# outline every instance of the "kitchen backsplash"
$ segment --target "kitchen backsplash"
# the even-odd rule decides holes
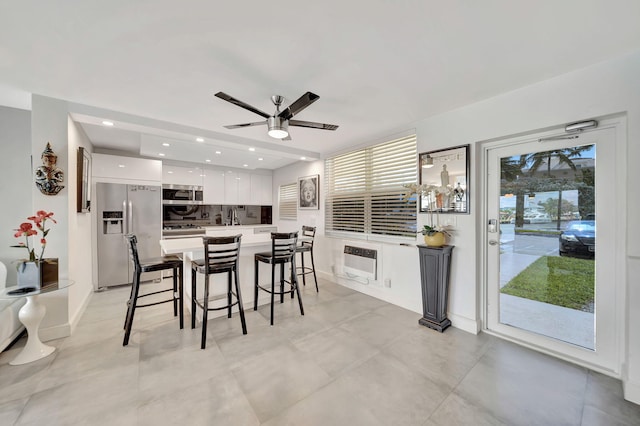
[[[272,224],[272,206],[240,205],[163,205],[163,226],[178,225],[209,226],[223,226],[233,224],[233,219],[237,218],[236,224],[244,225],[263,224]]]

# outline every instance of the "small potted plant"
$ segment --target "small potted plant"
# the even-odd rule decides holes
[[[440,186],[424,184],[408,184],[403,186],[408,189],[404,196],[406,202],[414,196],[427,198],[426,204],[429,215],[429,224],[423,226],[422,230],[419,231],[424,237],[425,244],[431,247],[442,247],[446,242],[446,237],[451,235],[451,230],[450,226],[441,226],[439,223],[439,209],[436,201],[439,197],[451,195],[452,191],[450,185],[444,186]],[[434,211],[435,213],[435,222],[434,219]]]
[[[32,222],[23,222],[15,231],[14,237],[19,238],[24,237],[25,241],[10,247],[25,248],[29,254],[29,258],[21,260],[17,266],[18,287],[33,287],[40,288],[41,284],[56,281],[58,273],[57,268],[58,264],[56,259],[46,259],[43,257],[47,241],[47,236],[50,230],[46,228],[46,224],[47,220],[57,223],[52,217],[54,213],[41,210],[26,219]],[[38,235],[38,231],[42,234],[39,241],[41,246],[40,255],[36,257],[35,246],[35,242],[31,241],[33,237]]]

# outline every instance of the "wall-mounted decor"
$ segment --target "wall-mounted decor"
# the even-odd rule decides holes
[[[57,156],[51,148],[50,142],[48,142],[45,149],[42,154],[41,158],[43,165],[36,168],[35,173],[35,181],[36,185],[43,194],[48,195],[56,195],[65,187],[60,183],[64,182],[64,172],[56,166],[57,160]]]
[[[298,179],[298,208],[302,210],[315,210],[319,209],[319,175],[314,175],[310,176],[302,177]]]
[[[82,147],[79,146],[77,154],[77,212],[87,213],[90,209],[90,192],[91,158],[89,152]]]
[[[461,213],[469,213],[469,178],[470,174],[469,155],[469,145],[464,145],[451,148],[423,153],[419,154],[419,173],[421,185],[428,185],[434,189],[422,194],[419,198],[420,212]]]

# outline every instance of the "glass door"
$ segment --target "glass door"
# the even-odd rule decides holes
[[[487,275],[487,328],[499,334],[567,356],[612,369],[616,361],[616,336],[611,330],[615,323],[615,287],[611,282],[614,246],[613,234],[607,235],[607,229],[611,227],[607,220],[614,213],[606,208],[615,204],[615,191],[607,191],[606,186],[615,167],[615,140],[613,129],[600,129],[577,135],[562,135],[540,143],[539,138],[507,142],[487,151],[488,168],[487,191],[486,267]]]

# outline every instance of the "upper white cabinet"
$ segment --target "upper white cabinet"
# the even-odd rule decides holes
[[[183,167],[179,166],[163,165],[162,170],[162,182],[165,184],[188,185],[199,186],[203,186],[205,174],[202,168],[198,167]]]
[[[204,175],[204,181],[203,200],[205,204],[225,204],[225,173],[221,170],[205,169]]]
[[[162,169],[163,184],[198,185],[203,185],[203,200],[205,204],[238,205],[272,205],[272,176],[268,174],[258,174],[212,167],[192,168],[164,165]]]
[[[237,204],[246,205],[252,205],[251,183],[251,175],[247,173],[237,173],[236,179],[238,182],[238,200]]]
[[[251,202],[247,204],[258,205],[272,205],[272,175],[263,175],[251,174]]]
[[[149,182],[153,182],[159,184],[162,182],[162,162],[158,160],[136,158],[94,153],[92,156],[92,175],[95,181],[130,182],[140,181]]]

